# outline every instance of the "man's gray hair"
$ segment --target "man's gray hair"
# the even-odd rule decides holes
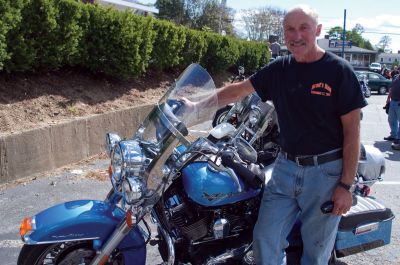
[[[315,9],[312,8],[307,5],[297,5],[288,11],[284,18],[283,23],[285,24],[286,17],[291,13],[299,11],[305,14],[311,18],[314,21],[315,25],[318,25],[318,15]]]

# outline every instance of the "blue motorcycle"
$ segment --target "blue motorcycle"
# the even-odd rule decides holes
[[[256,221],[264,185],[269,180],[277,150],[271,146],[269,159],[260,159],[260,153],[253,147],[260,144],[259,138],[268,139],[268,135],[274,132],[274,105],[262,102],[259,98],[251,96],[242,104],[240,122],[235,126],[224,122],[212,128],[212,121],[218,106],[214,82],[206,71],[199,65],[193,63],[184,71],[176,82],[154,107],[132,138],[124,139],[113,133],[107,133],[107,152],[111,159],[109,171],[112,188],[104,201],[87,200],[71,201],[54,206],[22,221],[19,233],[24,243],[18,259],[18,265],[67,264],[146,264],[146,243],[157,244],[165,264],[255,264],[252,252],[252,231]],[[342,218],[331,260],[388,244],[390,240],[393,215],[390,210],[369,197],[356,196],[354,205],[349,213]],[[289,264],[298,264],[302,246],[300,231],[301,223],[296,223],[288,238],[289,246],[286,250]],[[195,102],[208,102],[202,109],[185,105],[185,99]],[[157,226],[157,235],[152,238],[146,215]],[[378,176],[383,173],[381,167]]]

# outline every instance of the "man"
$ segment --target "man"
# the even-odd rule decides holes
[[[229,85],[218,90],[218,101],[221,106],[241,99],[255,90],[263,100],[272,100],[277,112],[280,128],[280,142],[282,149],[275,163],[273,174],[265,189],[257,223],[253,234],[256,265],[267,264],[275,265],[284,263],[284,250],[287,246],[286,238],[297,218],[302,222],[301,230],[304,247],[301,264],[306,265],[326,265],[333,248],[340,216],[348,211],[352,204],[352,195],[350,189],[355,177],[358,162],[360,141],[359,137],[360,117],[360,109],[366,105],[365,100],[362,95],[357,78],[348,62],[332,54],[325,51],[316,44],[316,37],[320,35],[322,25],[317,23],[317,14],[307,6],[299,6],[289,11],[284,19],[284,30],[285,42],[291,55],[278,58],[245,81]],[[333,214],[322,214],[320,210],[321,204],[331,199],[334,203]]]
[[[383,138],[386,140],[394,141],[393,142],[392,148],[396,150],[400,150],[400,94],[400,78],[396,78],[390,86],[389,92],[386,103],[389,103],[388,122],[390,127],[391,133],[390,131],[390,136]]]
[[[280,44],[275,40],[271,45],[270,49],[271,47],[271,50],[272,58],[276,59],[279,56],[281,47],[280,48]]]

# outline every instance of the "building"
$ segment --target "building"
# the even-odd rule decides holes
[[[101,5],[111,6],[119,10],[124,10],[129,9],[133,11],[134,13],[145,16],[158,14],[159,10],[153,6],[149,6],[137,3],[132,1],[120,0],[96,0],[95,2]]]
[[[377,56],[378,52],[376,51],[357,47],[352,45],[351,41],[345,41],[344,52],[344,58],[356,69],[367,69],[369,64],[376,61]],[[317,40],[318,45],[323,49],[331,52],[338,55],[338,56],[342,57],[342,52],[343,40],[331,39],[327,36],[325,38]]]
[[[385,64],[388,68],[393,69],[393,65],[400,65],[400,51],[397,53],[382,53],[377,56],[377,58],[376,62],[378,62],[382,64]]]

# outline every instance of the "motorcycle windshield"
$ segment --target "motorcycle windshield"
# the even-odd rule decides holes
[[[216,91],[214,83],[207,71],[197,64],[192,64],[183,72],[177,80],[154,107],[150,113],[144,121],[136,134],[136,138],[139,138],[146,155],[151,161],[145,170],[145,177],[148,189],[158,191],[162,182],[162,178],[165,173],[165,164],[175,148],[179,145],[191,146],[189,145],[200,136],[207,135],[212,126],[212,121],[218,105]]]
[[[215,85],[211,77],[206,70],[197,64],[192,64],[185,70],[171,87],[154,107],[143,123],[136,136],[147,142],[155,145],[161,148],[165,145],[165,141],[170,140],[171,136],[178,138],[181,143],[187,145],[201,135],[207,134],[212,127],[212,120],[217,109],[218,104]],[[188,105],[186,100],[189,100],[194,105]],[[195,106],[200,102],[203,107]]]

